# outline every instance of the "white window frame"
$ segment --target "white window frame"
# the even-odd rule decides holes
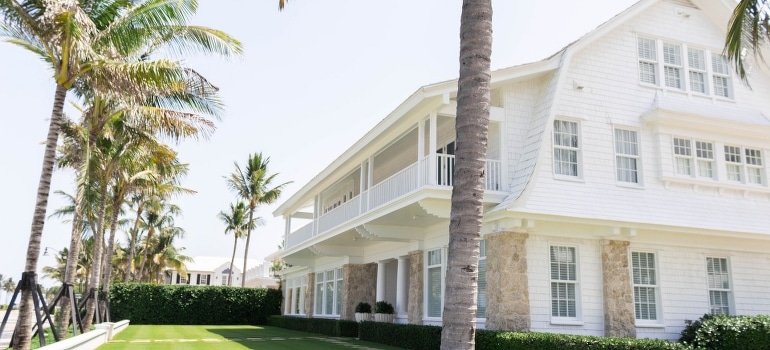
[[[630,258],[631,274],[631,279],[634,297],[634,304],[635,318],[637,325],[655,325],[660,324],[662,314],[661,307],[662,306],[659,280],[659,265],[657,259],[657,253],[650,251],[635,251],[631,252]],[[647,309],[647,315],[654,311],[654,317],[644,317],[644,309]],[[642,254],[645,257],[646,265],[642,267]],[[639,294],[642,291],[648,292],[643,294]],[[653,300],[650,303],[650,296]],[[649,307],[652,303],[652,308]]]
[[[719,49],[710,49],[693,46],[679,42],[640,35],[637,39],[638,80],[641,85],[695,94],[720,99],[735,99],[730,65]],[[703,78],[703,89],[694,89],[693,74]],[[673,84],[669,72],[677,71],[679,84]],[[678,57],[670,55],[678,50]],[[703,63],[694,58],[703,58]]]
[[[666,87],[678,90],[686,90],[684,74],[684,65],[682,45],[670,42],[662,42],[663,66],[662,72],[663,74],[663,79],[662,81]]]
[[[582,309],[581,305],[579,255],[578,247],[573,245],[557,244],[551,244],[549,247],[549,265],[550,271],[549,286],[551,306],[551,324],[582,324]],[[574,316],[561,316],[559,310],[560,306],[555,305],[555,302],[562,301],[562,298],[553,300],[554,288],[557,288],[557,294],[560,294],[559,289],[560,285],[571,286],[574,288],[574,298],[570,299],[568,294],[565,301],[569,303],[571,299],[574,304]],[[567,252],[571,251],[574,255],[574,262],[570,263],[562,263],[553,259],[552,257],[554,249],[566,249]],[[568,276],[570,273],[568,264],[574,264],[574,278],[560,279],[562,264],[567,264]],[[557,269],[558,278],[554,279],[554,268]],[[556,254],[561,253],[557,250]],[[569,294],[569,289],[566,293]]]
[[[179,284],[188,284],[188,281],[187,274],[179,274],[180,279],[179,280]]]
[[[706,270],[708,291],[709,309],[709,313],[714,314],[721,314],[734,315],[734,305],[732,288],[733,284],[732,278],[732,274],[730,270],[730,262],[727,257],[711,256],[706,256]],[[714,302],[717,294],[724,303],[716,306]],[[714,263],[716,261],[720,262],[719,271],[716,271]],[[721,266],[723,261],[725,266]],[[716,310],[720,311],[715,313]]]
[[[486,319],[486,309],[488,304],[487,291],[487,280],[486,276],[487,268],[486,240],[480,240],[480,251],[478,267],[477,292],[477,313],[476,317],[479,319]]]
[[[206,285],[208,284],[208,280],[209,276],[206,274],[200,274],[200,285]]]
[[[674,173],[679,176],[684,176],[702,179],[716,180],[716,174],[715,143],[713,142],[674,136],[672,139],[672,148]],[[685,162],[690,172],[683,172],[682,167]]]
[[[224,286],[228,286],[228,276],[229,278],[228,274],[223,274],[222,277],[222,285]]]
[[[307,276],[300,276],[291,278],[286,281],[287,288],[291,293],[291,299],[288,301],[289,305],[289,309],[287,314],[292,315],[304,315],[305,303],[305,293],[307,289]]]
[[[641,154],[641,134],[638,130],[621,127],[615,127],[613,131],[613,148],[615,156],[615,178],[617,183],[622,184],[636,185],[641,186],[643,183],[643,176]],[[620,140],[618,137],[618,132],[625,133],[633,133],[635,139],[633,143],[624,139]],[[630,175],[635,175],[634,179],[626,179]],[[631,169],[628,165],[633,163],[635,168]]]
[[[343,280],[343,271],[341,267],[316,272],[314,284],[315,291],[314,298],[314,316],[323,317],[334,317],[340,315]],[[328,294],[331,289],[331,295]]]
[[[763,153],[762,149],[739,146],[731,144],[723,144],[724,158],[724,167],[727,180],[731,182],[762,186],[766,185],[766,176],[764,166]]]
[[[429,319],[437,319],[442,317],[444,304],[445,280],[445,274],[446,254],[443,248],[437,248],[435,249],[427,250],[425,254],[424,291],[425,300],[424,311],[425,317]],[[440,293],[439,297],[440,303],[440,310],[438,316],[430,314],[430,303],[432,295],[430,288],[430,273],[432,269],[438,269],[440,278]],[[431,253],[438,253],[440,262],[431,264]]]
[[[747,184],[762,185],[766,184],[764,178],[765,178],[764,165],[762,157],[762,150],[754,148],[743,147],[744,155],[744,161],[746,180]]]
[[[561,118],[554,120],[552,137],[553,153],[553,171],[555,176],[563,178],[578,179],[582,177],[582,173],[581,134],[581,127],[578,121]],[[563,130],[557,133],[558,125],[563,123],[567,123],[574,128],[572,133],[568,131]],[[563,155],[568,153],[570,158],[572,158],[574,153],[574,162],[570,159],[566,160],[557,160],[562,158],[556,154]],[[567,140],[565,145],[565,138],[574,139],[574,145],[571,140]],[[566,169],[566,173],[563,171]]]

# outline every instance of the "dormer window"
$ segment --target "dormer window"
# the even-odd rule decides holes
[[[639,66],[639,81],[644,85],[652,85],[674,90],[723,98],[733,98],[729,66],[725,57],[715,50],[708,50],[695,47],[691,47],[686,44],[674,42],[666,42],[656,39],[639,37],[637,43]]]

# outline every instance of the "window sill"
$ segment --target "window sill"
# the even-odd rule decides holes
[[[665,328],[665,326],[664,324],[656,323],[637,323],[636,322],[635,327],[640,328]]]
[[[713,101],[721,101],[725,102],[736,103],[735,97],[727,97],[709,94],[705,94],[695,91],[678,89],[670,87],[665,86],[661,86],[656,84],[645,83],[640,81],[639,86],[647,88],[655,89],[663,91],[665,93],[673,93],[685,95],[689,97],[695,97],[709,99]]]
[[[582,326],[584,325],[584,321],[576,320],[556,319],[551,319],[550,324],[552,325],[556,325],[577,326]]]
[[[755,184],[747,184],[735,182],[721,182],[717,180],[710,180],[679,176],[661,176],[660,179],[666,188],[670,187],[671,184],[683,184],[692,186],[695,191],[700,187],[716,188],[721,195],[724,190],[742,191],[745,195],[748,193],[752,193],[770,194],[770,188],[763,185]]]
[[[585,181],[583,178],[575,176],[560,175],[554,174],[554,179],[556,180],[573,182],[580,183],[585,183]]]
[[[643,184],[637,183],[625,182],[621,182],[616,180],[616,184],[618,187],[622,187],[626,188],[643,190],[644,188]]]

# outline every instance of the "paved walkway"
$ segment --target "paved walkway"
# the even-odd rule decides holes
[[[18,310],[12,310],[8,322],[5,327],[2,334],[0,334],[0,349],[4,349],[8,348],[10,343],[13,332],[15,328],[17,317],[18,319]],[[0,310],[0,323],[1,323],[6,314],[6,310]]]

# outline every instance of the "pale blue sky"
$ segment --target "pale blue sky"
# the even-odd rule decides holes
[[[234,170],[233,162],[243,163],[252,151],[271,156],[270,171],[279,173],[278,182],[292,181],[282,199],[287,199],[421,86],[458,77],[460,0],[327,1],[291,0],[286,11],[277,12],[277,0],[201,1],[196,23],[225,31],[243,42],[245,49],[244,57],[230,61],[200,57],[187,58],[189,63],[219,87],[228,109],[216,132],[209,141],[185,141],[178,147],[180,160],[190,164],[190,172],[183,185],[199,193],[174,200],[185,211],[176,223],[188,232],[180,244],[186,247],[185,254],[230,257],[233,237],[223,235],[223,225],[215,216],[235,199],[222,178]],[[30,54],[8,43],[0,43],[0,103],[3,107],[0,135],[0,165],[3,174],[0,183],[0,273],[18,280],[23,269],[54,87],[46,67]],[[499,0],[494,2],[493,70],[544,59],[634,4],[637,0]],[[269,223],[253,232],[249,257],[260,259],[274,251],[284,235],[284,221],[271,215],[277,204],[258,211]],[[59,219],[47,220],[41,245],[61,249],[69,244],[70,226]],[[56,172],[51,189],[73,193],[72,176],[66,172]],[[65,203],[53,193],[49,205],[49,213]],[[55,264],[53,256],[41,256],[38,267]],[[240,242],[238,255],[242,256],[244,244]]]

